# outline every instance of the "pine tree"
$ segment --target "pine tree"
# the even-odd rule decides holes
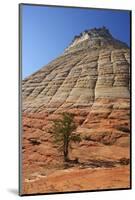
[[[57,120],[53,121],[53,125],[51,133],[52,133],[54,139],[54,143],[58,144],[58,150],[59,150],[63,153],[64,159],[65,163],[66,162],[70,161],[69,157],[69,153],[70,141],[79,142],[81,141],[81,138],[79,134],[77,134],[74,132],[72,131],[75,131],[76,127],[74,120],[74,118],[73,114],[69,113],[65,112],[67,113],[62,113],[62,118]]]

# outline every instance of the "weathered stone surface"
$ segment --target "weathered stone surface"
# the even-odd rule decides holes
[[[23,85],[22,88],[24,101],[23,102],[23,111],[28,112],[41,112],[47,111],[51,112],[55,111],[62,106],[66,107],[71,106],[89,106],[98,98],[129,98],[129,79],[130,65],[129,63],[130,53],[127,45],[119,41],[115,40],[107,30],[104,28],[102,29],[96,29],[89,31],[89,37],[85,39],[85,33],[72,43],[65,52],[64,54],[40,70],[23,81]],[[99,37],[105,41],[106,39],[106,45],[99,45],[96,49],[91,47],[88,48],[85,44],[85,48],[80,50],[77,45],[87,40],[88,40],[92,41]],[[76,50],[71,51],[73,45]],[[89,42],[87,41],[87,45]]]
[[[121,158],[126,164],[130,157],[130,52],[127,45],[113,38],[113,37],[105,27],[86,31],[79,36],[77,36],[61,56],[54,60],[46,66],[22,81],[23,111],[23,131],[22,140],[23,146],[22,150],[23,154],[23,175],[24,181],[33,175],[33,173],[42,172],[46,169],[50,173],[54,170],[59,169],[63,169],[63,161],[61,153],[57,151],[57,145],[53,144],[50,132],[52,121],[60,117],[61,113],[66,111],[74,113],[77,126],[76,132],[81,134],[82,142],[78,144],[72,143],[72,150],[70,150],[70,159],[78,158],[80,163],[84,163],[89,164],[90,160],[104,161],[108,163],[113,162],[117,169],[117,164],[121,165]],[[125,177],[126,183],[120,183],[121,187],[129,186],[128,177]],[[61,189],[65,190],[62,184],[57,191]],[[25,186],[24,192],[29,193]],[[127,175],[130,172],[126,168]],[[104,189],[110,186],[105,185]],[[88,189],[93,189],[90,185]],[[117,182],[114,186],[117,187]],[[34,184],[33,188],[37,187]],[[99,189],[101,187],[97,184]],[[50,191],[48,189],[44,191]]]

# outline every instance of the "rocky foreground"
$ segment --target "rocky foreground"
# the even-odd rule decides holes
[[[76,191],[97,190],[110,189],[127,188],[128,190],[130,181],[129,168],[127,167],[118,167],[116,168],[102,168],[90,169],[92,168],[85,169],[71,168],[73,169],[59,170],[53,172],[49,175],[39,174],[35,175],[35,178],[31,179],[32,180],[26,179],[25,181],[23,190],[24,194],[43,193],[48,193],[69,192]]]
[[[22,194],[72,191],[105,189],[126,188],[130,188],[130,53],[127,45],[113,38],[107,29],[105,27],[98,29],[93,29],[75,37],[73,41],[61,56],[50,63],[34,74],[22,81],[23,103],[23,114],[22,118],[23,122],[22,145],[22,162],[23,166],[22,171],[23,175],[22,190]],[[72,112],[75,116],[75,121],[77,125],[76,133],[80,133],[82,140],[80,143],[74,143],[72,142],[69,155],[71,160],[78,158],[78,163],[64,163],[62,154],[57,149],[57,145],[52,142],[53,139],[50,132],[52,121],[60,117],[61,112]]]

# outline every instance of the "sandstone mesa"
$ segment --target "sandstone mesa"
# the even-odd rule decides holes
[[[93,163],[97,163],[97,174],[103,174],[102,178],[95,183],[95,189],[122,188],[126,188],[130,187],[130,172],[129,168],[130,152],[130,50],[128,45],[114,38],[107,28],[103,27],[84,31],[84,32],[74,38],[72,42],[65,50],[62,55],[51,62],[33,74],[22,81],[22,97],[23,125],[22,138],[23,194],[34,193],[36,186],[40,185],[36,191],[38,193],[78,190],[92,190],[94,185],[88,184],[89,178],[85,183],[86,176],[93,179],[93,175],[90,175],[93,169],[81,169],[85,163],[85,167]],[[83,140],[78,144],[72,144],[72,149],[70,152],[70,158],[79,158],[80,166],[71,166],[71,173],[69,169],[69,176],[74,180],[65,186],[64,177],[64,167],[62,156],[57,150],[57,145],[52,144],[52,138],[49,132],[53,120],[58,118],[61,113],[67,111],[75,114],[75,120],[77,124],[76,132],[81,134]],[[86,188],[81,185],[77,186],[77,181],[75,177],[78,170],[84,170],[85,174],[81,171],[82,177],[78,175],[78,179],[83,183]],[[115,180],[111,177],[118,174],[119,180]],[[57,172],[59,177],[63,177],[60,183],[57,179]],[[111,180],[108,184],[107,178]],[[54,179],[55,181],[49,181]]]

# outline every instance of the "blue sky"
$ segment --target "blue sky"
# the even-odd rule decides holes
[[[79,34],[86,29],[90,29],[96,27],[106,26],[110,31],[114,37],[122,41],[127,43],[129,46],[130,42],[130,18],[129,11],[125,11],[90,9],[70,8],[54,7],[40,6],[26,5],[22,5],[22,66],[22,74],[23,78],[27,77],[54,59],[61,54],[64,50],[71,42],[75,35]]]

